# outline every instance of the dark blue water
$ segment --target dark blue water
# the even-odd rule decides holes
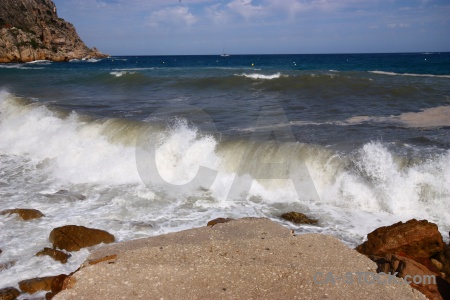
[[[409,53],[403,54],[279,55],[196,56],[114,57],[96,62],[83,61],[67,63],[29,64],[0,69],[1,87],[14,94],[36,98],[38,102],[49,103],[61,108],[104,117],[114,117],[143,120],[156,110],[168,107],[183,110],[187,104],[205,111],[213,120],[219,131],[229,136],[240,136],[255,123],[262,108],[272,106],[281,107],[286,115],[298,140],[309,143],[328,144],[340,144],[343,140],[361,145],[371,139],[379,139],[390,142],[397,141],[409,141],[419,138],[435,141],[445,148],[449,147],[448,138],[441,138],[443,131],[428,129],[424,134],[422,125],[419,131],[412,129],[404,130],[404,126],[392,126],[392,122],[366,122],[360,126],[345,127],[336,125],[356,116],[385,117],[449,105],[450,53]]]

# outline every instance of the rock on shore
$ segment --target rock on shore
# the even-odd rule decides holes
[[[63,290],[53,299],[246,299],[426,299],[422,294],[401,283],[383,284],[359,282],[355,271],[376,275],[376,264],[366,257],[351,249],[334,237],[316,234],[309,234],[294,236],[290,230],[268,219],[244,218],[227,222],[160,236],[104,246],[94,251],[79,271],[66,278]],[[342,280],[352,276],[353,282]]]
[[[69,225],[59,227],[52,230],[49,236],[49,240],[53,245],[54,249],[55,248],[63,249],[69,251],[78,251],[82,248],[93,246],[102,243],[112,243],[115,241],[115,237],[111,234],[103,230],[92,228],[88,228],[83,226]]]
[[[0,0],[0,63],[17,62],[28,62],[36,60],[67,61],[72,59],[95,58],[101,58],[108,57],[95,48],[89,49],[79,37],[73,25],[57,16],[57,10],[55,4],[49,0]]]
[[[17,208],[15,209],[9,209],[1,211],[0,210],[0,215],[9,215],[14,214],[18,215],[20,219],[24,220],[28,220],[37,219],[45,216],[43,213],[38,210],[34,209],[29,209]]]

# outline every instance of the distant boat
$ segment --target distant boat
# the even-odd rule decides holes
[[[223,49],[223,53],[219,56],[224,57],[228,57],[231,55],[227,54],[226,53]]]

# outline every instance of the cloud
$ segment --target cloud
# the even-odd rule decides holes
[[[240,15],[246,19],[249,19],[255,17],[263,16],[266,12],[264,8],[260,5],[256,6],[252,4],[252,0],[234,0],[228,4],[227,7],[231,10]]]
[[[386,25],[388,26],[386,27],[391,28],[398,28],[396,27],[402,28],[406,28],[410,26],[410,24],[408,23],[391,23]]]
[[[284,14],[288,15],[291,20],[297,13],[301,12],[306,11],[311,8],[308,4],[302,1],[302,2],[295,0],[267,0],[267,2],[269,6],[269,10],[272,11],[280,11]]]
[[[96,46],[110,54],[125,54],[198,53],[214,53],[225,44],[232,52],[240,53],[274,52],[281,53],[301,52],[360,51],[401,51],[406,43],[399,43],[410,38],[412,44],[417,45],[415,49],[436,49],[440,51],[449,45],[447,41],[450,7],[447,0],[436,0],[432,1],[380,0],[180,0],[79,0],[53,0],[57,6],[59,16],[74,24],[83,40],[91,46]],[[403,34],[398,39],[390,40],[394,35],[382,35],[382,29]],[[370,43],[365,44],[382,45],[372,48],[360,46],[366,38]],[[420,34],[420,38],[429,41],[426,45],[417,38],[413,38],[415,33]],[[344,37],[336,38],[335,33],[349,33]],[[147,43],[149,38],[157,39],[159,43]],[[150,26],[159,30],[148,30]],[[282,35],[289,38],[281,40]],[[426,30],[428,34],[419,33]]]
[[[190,26],[197,22],[197,18],[191,13],[187,7],[175,7],[171,8],[165,8],[154,12],[147,18],[148,24],[152,27],[157,27],[162,24],[184,24]]]
[[[231,18],[230,14],[226,11],[223,9],[222,5],[218,4],[216,4],[211,6],[205,7],[205,9],[206,17],[216,24],[224,24],[228,22]]]

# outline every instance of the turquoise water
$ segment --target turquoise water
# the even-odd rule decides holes
[[[0,233],[1,263],[15,261],[14,266],[2,272],[0,287],[13,285],[20,279],[72,272],[87,257],[88,249],[75,253],[65,266],[43,257],[34,257],[34,253],[49,245],[48,234],[56,226],[75,224],[108,230],[122,241],[205,225],[208,220],[217,217],[268,217],[300,232],[317,232],[335,235],[350,246],[359,245],[367,233],[378,227],[413,218],[425,218],[438,224],[445,238],[450,228],[450,53],[410,53],[404,54],[274,55],[112,57],[108,59],[58,63],[0,64],[0,198],[2,209],[21,207],[40,209],[47,217],[29,222],[18,222],[14,216],[0,216]],[[292,210],[301,211],[320,221],[318,226],[295,226],[278,219],[281,213]]]

